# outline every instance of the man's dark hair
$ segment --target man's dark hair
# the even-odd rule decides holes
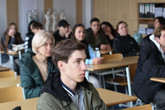
[[[157,18],[158,20],[161,25],[165,25],[165,18],[161,16],[157,16],[159,17],[154,18],[154,22]]]
[[[165,26],[161,26],[157,28],[156,28],[154,32],[154,36],[159,38],[160,39],[162,29],[163,30],[165,31]]]
[[[73,52],[76,50],[85,50],[86,48],[87,47],[83,44],[78,42],[71,39],[65,39],[67,40],[63,40],[60,42],[53,48],[52,53],[52,59],[55,66],[58,67],[57,64],[58,61],[65,61],[63,62],[68,63],[68,60]]]
[[[97,18],[92,18],[90,22],[91,25],[92,23],[93,22],[99,22],[100,24],[100,20]]]
[[[32,29],[43,29],[43,25],[42,24],[38,22],[34,22],[32,25]]]

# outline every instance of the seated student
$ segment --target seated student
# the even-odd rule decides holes
[[[96,57],[95,53],[92,47],[84,40],[85,36],[85,29],[84,25],[80,24],[76,24],[73,28],[72,33],[72,37],[71,37],[72,39],[82,43],[86,45],[86,49],[85,50],[87,57],[85,61],[86,64],[101,64],[103,60],[103,57]],[[101,86],[98,80],[92,75],[90,75],[89,78],[89,80],[87,80],[93,84],[95,88],[101,88]]]
[[[127,56],[134,56],[139,54],[140,48],[138,44],[137,43],[134,38],[131,37],[128,33],[128,26],[126,22],[122,21],[118,22],[117,26],[117,30],[118,34],[117,39],[116,37],[113,41],[113,45],[114,53],[122,53],[124,57]]]
[[[113,49],[113,39],[116,38],[117,34],[117,33],[113,27],[112,24],[106,21],[102,22],[100,26],[102,30],[103,30],[107,37],[110,43],[110,45]]]
[[[26,34],[25,43],[24,42],[25,48],[25,53],[29,48],[33,47],[31,46],[32,40],[33,38],[36,33],[43,28],[42,24],[38,22],[34,21],[31,21],[29,24],[28,33]]]
[[[110,45],[108,44],[110,44],[105,34],[100,28],[100,22],[98,18],[93,18],[92,20],[91,18],[90,24],[90,28],[86,29],[85,34],[85,39],[88,43],[89,44],[90,44],[93,49],[98,48],[100,48],[100,50],[107,50],[111,49]]]
[[[55,44],[56,44],[60,41],[71,37],[71,31],[69,27],[69,23],[65,20],[60,20],[58,24],[58,29],[53,35],[55,39]]]
[[[9,51],[7,50],[12,50],[12,44],[19,44],[23,43],[23,41],[20,34],[17,30],[17,27],[15,23],[10,23],[8,26],[8,27],[4,33],[1,39],[1,50],[5,52],[6,53]],[[3,66],[8,67],[10,66],[9,56],[6,54],[1,54],[2,64]],[[19,73],[19,61],[17,56],[14,56],[14,69],[17,73],[18,75]]]
[[[150,36],[149,39],[144,40],[144,43],[149,44],[147,45],[151,47],[147,47],[146,48],[145,50],[148,51],[148,49],[147,48],[152,48],[152,52],[149,54],[147,56],[144,62],[140,59],[143,58],[143,57],[140,50],[140,54],[138,62],[138,66],[134,78],[132,86],[134,92],[137,97],[141,99],[144,103],[148,103],[153,102],[156,104],[157,108],[157,110],[165,110],[165,97],[164,95],[165,91],[165,87],[163,83],[161,83],[155,82],[150,80],[150,78],[155,77],[165,77],[165,53],[165,26],[161,26],[163,27],[156,28],[155,32],[154,30],[154,35]]]
[[[54,66],[50,56],[51,56],[51,51],[54,43],[54,39],[52,35],[49,33],[43,30],[39,30],[33,38],[32,43],[32,50],[30,49],[25,53],[24,53],[20,62],[21,64],[21,85],[24,89],[26,99],[27,98],[39,97],[41,89],[50,73],[56,70],[55,66]]]
[[[37,108],[37,110],[65,110],[63,109],[72,110],[106,110],[106,106],[99,96],[98,92],[97,91],[93,86],[93,85],[86,80],[85,76],[85,72],[87,68],[85,64],[86,55],[85,50],[85,45],[83,45],[83,44],[70,39],[66,39],[58,43],[54,49],[53,47],[53,51],[52,56],[54,64],[58,67],[60,72],[57,72],[53,74],[51,74],[50,78],[46,83],[43,88],[41,92],[41,95],[38,101]]]

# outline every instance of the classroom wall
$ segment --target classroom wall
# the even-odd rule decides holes
[[[76,7],[76,0],[53,0],[53,8],[56,9],[64,9],[64,12],[70,25],[71,25],[72,28],[73,26],[76,22],[76,9],[75,11]]]
[[[7,26],[7,21],[6,8],[6,0],[1,0],[0,5],[0,36],[2,36],[3,32],[6,30]]]
[[[21,34],[23,39],[27,36],[24,35],[27,33],[27,28],[28,30],[27,26],[28,28],[27,14],[29,10],[43,10],[44,8],[44,1],[42,0],[19,0],[19,28],[20,26],[19,30]]]

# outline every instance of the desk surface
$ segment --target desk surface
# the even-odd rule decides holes
[[[16,76],[18,77],[10,77],[0,78],[0,88],[8,87],[12,86],[16,86],[16,85],[21,83],[20,80],[20,76]]]
[[[36,109],[38,98],[33,98],[29,99],[16,101],[7,102],[3,103],[0,103],[0,109],[4,108],[2,109],[4,110],[11,110],[17,106],[21,106],[21,110],[36,110]]]
[[[110,106],[118,104],[125,103],[132,101],[136,101],[138,98],[134,96],[131,96],[117,92],[105,89],[99,88],[97,88],[97,92],[98,91],[101,98],[107,106]]]
[[[12,55],[18,55],[20,53],[16,52],[12,51],[14,52],[8,52],[5,54]],[[0,53],[4,53],[4,51],[0,51]]]
[[[0,66],[0,72],[3,71],[8,71],[12,68],[4,67]]]
[[[100,53],[103,54],[108,54],[114,50],[100,50]]]
[[[102,70],[114,68],[123,66],[127,66],[135,64],[137,64],[137,63],[139,56],[132,56],[130,57],[125,57],[121,60],[113,61],[109,61],[111,62],[96,65],[87,65],[87,70],[89,71],[93,71]]]
[[[127,95],[120,93],[119,93],[109,90],[98,88],[97,87],[97,91],[98,91],[101,98],[105,103],[108,107],[109,106],[117,104],[124,103],[131,101],[133,101],[137,100],[137,97]],[[21,106],[21,109],[24,110],[36,110],[37,102],[38,98],[31,98],[33,99],[29,99],[17,101],[13,101],[4,103],[0,103],[0,108],[3,108],[5,110],[10,110],[17,106]]]
[[[150,80],[158,82],[165,83],[165,78],[164,78],[152,77],[154,78],[150,78]]]

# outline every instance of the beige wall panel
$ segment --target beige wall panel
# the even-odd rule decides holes
[[[7,15],[7,24],[11,23],[12,22],[16,23],[18,30],[19,28],[19,24],[18,20],[19,22],[18,11],[18,0],[8,0],[6,1]]]
[[[137,20],[128,20],[127,23],[128,23],[129,33],[132,37],[136,31],[137,33],[137,27],[138,23]]]
[[[53,9],[53,0],[44,0],[44,6],[45,12],[49,9]]]
[[[128,13],[128,19],[135,20],[137,20],[138,16],[138,12],[137,14],[138,10],[138,3],[134,0],[129,0]]]
[[[82,0],[76,0],[76,22],[78,23],[82,23]]]

